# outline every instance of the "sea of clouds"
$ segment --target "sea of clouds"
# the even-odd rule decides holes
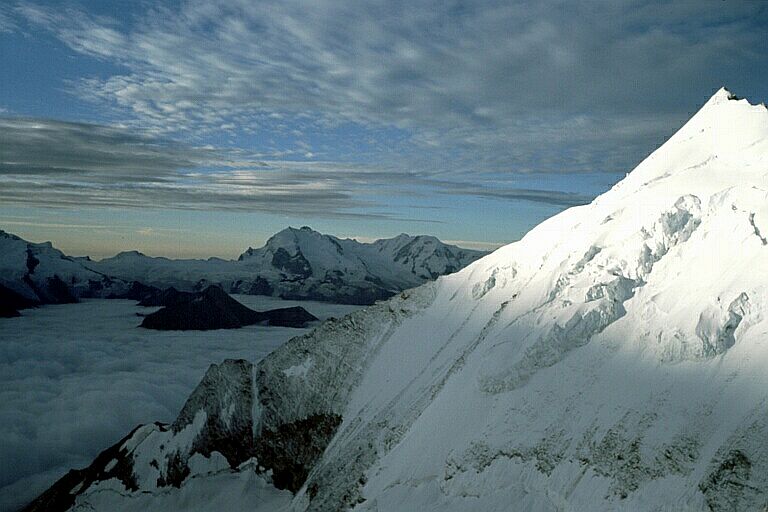
[[[155,331],[138,328],[141,319],[137,314],[156,310],[136,306],[135,302],[118,300],[87,300],[78,304],[49,306],[23,311],[23,317],[0,320],[0,486],[0,511],[14,511],[26,504],[71,469],[87,466],[98,453],[116,442],[140,423],[172,421],[210,364],[230,357],[257,361],[292,337],[304,333],[307,329],[252,326],[240,329],[201,332]],[[298,303],[265,297],[235,296],[254,310],[301,305],[321,319],[346,314],[357,307],[308,302]]]

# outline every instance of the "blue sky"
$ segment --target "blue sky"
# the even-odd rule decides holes
[[[471,247],[490,247],[520,238],[532,226],[567,207],[584,203],[608,188],[676,130],[721,85],[757,102],[768,98],[768,5],[762,2],[714,1],[679,2],[597,1],[486,2],[317,0],[311,1],[12,1],[0,3],[0,228],[36,241],[51,240],[67,252],[103,257],[129,248],[166,256],[234,256],[288,225],[306,225],[331,234],[369,239],[407,233],[427,233]]]

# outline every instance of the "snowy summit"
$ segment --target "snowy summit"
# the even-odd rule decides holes
[[[236,360],[213,366],[172,425],[144,424],[97,458],[89,468],[68,474],[27,510],[280,510],[433,511],[508,510],[553,511],[762,510],[768,502],[768,371],[768,148],[768,110],[736,98],[724,89],[716,93],[692,119],[617,185],[588,205],[572,208],[540,224],[523,238],[454,273],[295,338],[256,365]]]

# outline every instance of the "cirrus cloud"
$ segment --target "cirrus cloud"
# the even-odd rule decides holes
[[[430,0],[411,2],[333,0],[303,1],[189,0],[175,9],[153,6],[130,25],[75,9],[56,10],[31,3],[20,3],[16,11],[30,23],[46,28],[77,52],[118,64],[126,71],[103,77],[86,77],[72,85],[78,95],[107,104],[126,121],[164,133],[203,133],[236,130],[291,131],[297,123],[312,133],[345,123],[358,123],[358,130],[389,126],[407,133],[408,144],[378,150],[405,160],[400,165],[458,171],[555,172],[624,171],[688,116],[688,112],[724,82],[757,83],[766,76],[758,70],[768,45],[763,32],[768,12],[762,3],[716,1],[657,3],[632,0],[573,3],[556,0],[540,2],[445,2]]]
[[[123,208],[152,208],[209,211],[279,212],[286,215],[334,218],[435,221],[431,219],[408,219],[374,197],[384,191],[417,199],[427,194],[446,193],[480,197],[513,198],[559,206],[588,202],[589,197],[555,191],[522,189],[498,186],[492,190],[481,185],[467,186],[459,182],[442,179],[429,172],[403,171],[393,166],[339,162],[271,160],[258,159],[263,155],[241,151],[191,146],[119,128],[90,124],[26,118],[0,118],[3,148],[0,158],[0,199],[5,204],[67,208],[98,207]]]

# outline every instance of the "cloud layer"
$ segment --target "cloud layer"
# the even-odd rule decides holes
[[[127,130],[96,125],[35,119],[0,118],[0,129],[3,133],[3,151],[0,157],[0,200],[8,204],[36,204],[52,207],[108,206],[118,208],[157,208],[207,210],[273,211],[278,208],[286,214],[307,214],[318,211],[327,216],[342,216],[365,203],[353,197],[352,186],[338,187],[342,171],[334,167],[334,177],[324,173],[322,164],[281,162],[268,163],[252,159],[230,152],[225,156],[219,151],[169,142],[148,136],[140,137]]]
[[[227,358],[245,358],[255,362],[291,337],[305,331],[300,329],[252,327],[230,331],[225,337],[202,332],[166,333],[137,329],[140,320],[135,313],[143,309],[128,301],[88,301],[82,304],[45,307],[27,311],[20,318],[0,319],[0,439],[0,512],[18,510],[70,469],[86,466],[99,452],[117,441],[140,423],[172,420],[209,365]],[[312,303],[301,303],[320,318],[343,315],[356,307]],[[266,309],[291,304],[277,299],[249,296],[241,299],[250,307]]]
[[[450,2],[426,0],[411,2],[336,0],[303,1],[190,0],[178,10],[156,7],[127,25],[76,10],[55,10],[24,2],[16,9],[28,22],[47,29],[76,51],[120,65],[126,71],[106,77],[87,77],[73,85],[82,98],[97,98],[125,117],[163,133],[219,131],[232,129],[279,130],[285,118],[314,131],[346,122],[395,127],[410,133],[412,163],[426,167],[437,159],[442,169],[566,172],[581,170],[623,171],[678,125],[709,93],[730,79],[760,80],[759,72],[744,73],[751,66],[759,67],[768,45],[763,34],[768,11],[760,2],[744,2],[726,9],[720,0],[663,4],[636,1]]]
[[[575,194],[504,187],[491,189],[440,179],[430,172],[404,171],[393,166],[340,162],[261,160],[256,155],[240,151],[191,146],[150,136],[140,136],[129,130],[90,124],[20,118],[0,118],[3,146],[0,156],[0,200],[6,204],[77,208],[99,206],[118,208],[162,208],[169,209],[279,212],[286,215],[338,218],[404,219],[396,211],[371,198],[377,194],[413,195],[416,202],[419,194],[413,191],[419,187],[424,191],[502,198],[515,198],[559,206],[581,204],[590,198]]]

